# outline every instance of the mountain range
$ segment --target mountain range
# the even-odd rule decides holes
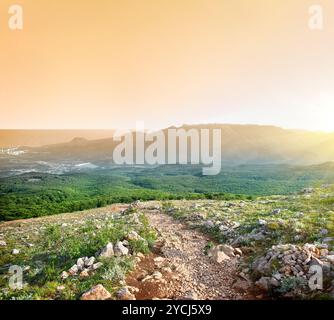
[[[222,133],[222,161],[245,163],[254,162],[287,163],[316,164],[334,160],[334,133],[314,132],[309,131],[284,129],[273,126],[251,125],[217,124],[185,125],[177,129],[193,130],[205,129],[220,129]],[[45,135],[45,131],[31,131],[27,138],[26,132],[13,130],[10,135],[16,136],[16,141],[30,141],[30,145],[18,147],[26,152],[23,156],[26,158],[37,157],[41,160],[61,160],[98,161],[110,160],[113,151],[119,143],[112,138],[113,131],[93,131],[89,130],[79,131],[55,131],[49,132],[49,139],[52,143],[36,147],[42,140],[47,141],[48,137],[40,137]],[[6,132],[0,131],[0,147],[5,144],[3,138]],[[71,141],[58,143],[60,139],[66,140],[68,137]],[[169,127],[162,131],[166,134]],[[78,133],[82,135],[76,137]]]

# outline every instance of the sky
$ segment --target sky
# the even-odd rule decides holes
[[[59,0],[55,1],[35,0],[0,0],[0,129],[91,129],[134,128],[137,121],[144,121],[146,128],[154,129],[175,125],[198,123],[214,123],[269,124],[283,127],[327,131],[334,131],[334,1],[330,0],[94,0]],[[8,27],[8,8],[15,3],[23,6],[24,20],[23,30],[12,31]],[[309,30],[309,6],[316,4],[323,6],[324,18],[324,30]]]

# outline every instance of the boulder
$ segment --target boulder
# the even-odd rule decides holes
[[[266,292],[269,291],[269,290],[271,286],[270,284],[271,278],[267,277],[262,277],[257,281],[256,280],[255,285],[261,290]]]
[[[76,264],[72,266],[68,271],[68,272],[70,275],[74,275],[78,273],[79,269],[77,265]]]
[[[131,293],[127,287],[123,287],[117,291],[116,296],[118,299],[119,300],[136,300],[136,299],[135,295]]]
[[[322,243],[329,244],[327,243],[332,243],[333,242],[334,244],[334,237],[327,237],[323,239],[322,242]]]
[[[110,292],[105,289],[102,284],[99,284],[95,286],[81,296],[81,300],[106,300],[111,298],[111,296]]]
[[[0,247],[4,247],[8,245],[7,244],[5,241],[0,241]]]
[[[209,250],[208,253],[209,257],[211,257],[215,262],[220,263],[224,261],[230,260],[230,257],[225,253],[218,248],[220,246],[218,246]]]
[[[326,258],[331,264],[334,264],[334,255],[327,255]]]
[[[219,245],[215,248],[218,250],[224,252],[227,256],[232,257],[236,256],[235,255],[235,249],[232,247],[228,245],[222,244],[224,245]]]
[[[247,292],[251,287],[251,282],[246,280],[238,279],[233,285],[232,287],[237,290],[244,292]]]
[[[274,215],[280,214],[281,213],[281,209],[277,208],[278,209],[274,209],[271,214]]]
[[[115,256],[121,256],[128,255],[129,253],[129,249],[124,246],[122,242],[121,243],[120,241],[116,243],[114,247],[114,252]]]
[[[90,257],[88,260],[88,257],[85,261],[85,266],[87,267],[91,267],[94,263],[95,261],[95,257]]]
[[[91,266],[92,270],[96,270],[103,266],[103,263],[99,262],[96,263]]]
[[[79,258],[77,261],[76,265],[77,265],[79,271],[84,269],[85,263],[83,258]]]
[[[260,274],[267,274],[271,272],[271,264],[266,257],[263,256],[255,260],[252,265],[252,269],[256,272]]]
[[[272,277],[269,282],[270,286],[275,287],[279,287],[280,283],[276,278]]]
[[[132,231],[128,233],[126,237],[127,240],[131,241],[140,240],[144,240],[136,231]]]
[[[248,239],[256,241],[260,241],[265,239],[265,235],[261,232],[254,234],[250,234],[248,237]]]
[[[216,225],[212,222],[214,221],[208,220],[204,222],[203,225],[205,228],[210,229],[214,228],[215,226]]]
[[[102,249],[100,254],[99,257],[106,258],[110,258],[114,256],[115,255],[114,248],[113,244],[111,242],[109,243]]]
[[[260,226],[265,226],[267,223],[267,221],[262,219],[260,219],[259,218],[258,223]]]
[[[18,255],[20,252],[20,250],[18,249],[13,249],[12,251],[12,255]]]
[[[86,269],[82,271],[81,270],[80,276],[81,278],[85,278],[89,277],[89,273],[87,269]]]

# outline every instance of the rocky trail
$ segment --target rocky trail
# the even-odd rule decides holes
[[[205,247],[211,239],[207,236],[194,229],[190,228],[169,216],[158,211],[146,213],[152,227],[158,231],[159,238],[155,253],[147,257],[138,264],[135,272],[130,275],[127,280],[127,284],[137,288],[136,299],[199,299],[222,300],[248,299],[255,298],[249,293],[239,288],[237,284],[245,280],[239,279],[237,269],[240,257],[235,257],[219,263],[215,261],[205,253]]]

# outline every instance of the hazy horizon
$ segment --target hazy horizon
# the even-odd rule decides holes
[[[70,142],[75,138],[83,138],[87,140],[93,140],[110,139],[114,137],[114,134],[119,128],[105,129],[4,129],[0,128],[0,148],[9,148],[22,146],[33,147]],[[254,128],[264,129],[266,131],[262,131],[263,138],[269,138],[273,134],[273,140],[278,131],[271,131],[273,130],[281,130],[281,134],[291,132],[301,136],[301,139],[306,142],[311,142],[313,138],[319,137],[320,138],[331,139],[334,132],[316,131],[301,129],[288,129],[273,125],[244,124],[226,123],[197,123],[193,124],[189,123],[185,123],[185,124],[177,126],[173,124],[169,126],[152,130],[145,127],[145,131],[149,132],[167,129],[173,127],[180,128],[184,126],[194,127],[199,126],[205,128],[209,128],[214,126],[222,128],[234,127],[238,132],[237,128],[242,127],[251,134],[252,134]],[[135,132],[137,128],[133,127],[134,128],[121,128],[121,130],[130,130]]]
[[[327,134],[334,133],[334,129],[332,130],[321,130],[298,127],[286,127],[282,126],[272,123],[265,123],[233,122],[204,122],[194,122],[174,123],[166,124],[166,126],[160,127],[162,126],[146,127],[145,125],[145,129],[150,131],[161,130],[171,127],[194,126],[203,125],[203,126],[207,125],[209,126],[216,125],[229,126],[227,125],[236,126],[249,126],[270,127],[274,127],[279,128],[284,130],[299,131],[306,131],[316,133],[322,133]],[[14,128],[1,127],[0,131],[104,131],[127,130],[136,130],[135,124],[131,127],[122,127],[118,126],[97,128],[97,127],[88,128],[86,127],[71,127],[67,128],[55,127],[48,128],[44,127],[31,128],[21,127],[12,127]]]

